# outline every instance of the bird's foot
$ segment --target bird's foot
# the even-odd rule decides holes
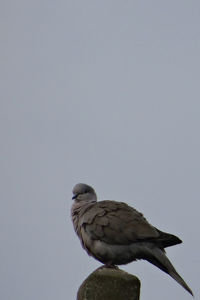
[[[119,269],[118,266],[114,265],[110,263],[108,263],[98,268],[99,269],[108,268],[115,269]]]

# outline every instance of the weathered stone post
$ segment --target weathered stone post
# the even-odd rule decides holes
[[[78,291],[77,296],[77,300],[139,300],[140,294],[140,282],[138,278],[122,270],[113,268],[99,268],[89,275],[81,285]]]

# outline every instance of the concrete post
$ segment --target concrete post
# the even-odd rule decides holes
[[[107,268],[103,267],[96,270],[91,274],[85,280],[80,287],[77,294],[77,300],[139,300],[140,292],[140,282],[138,278],[122,270],[113,268]]]

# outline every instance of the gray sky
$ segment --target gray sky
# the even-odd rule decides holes
[[[81,1],[3,1],[0,5],[0,34],[1,67],[0,128],[1,136],[0,159],[1,200],[0,217],[1,247],[0,296],[1,300],[56,300],[75,299],[77,289],[82,282],[100,263],[87,256],[74,232],[70,218],[71,190],[76,183],[81,182],[93,185],[100,199],[113,199],[127,202],[142,212],[151,223],[162,230],[176,234],[185,242],[181,245],[167,249],[168,255],[181,275],[194,291],[197,300],[199,295],[200,261],[199,215],[200,141],[199,135],[200,121],[200,1],[132,1],[87,0]],[[158,299],[191,299],[189,295],[168,276],[147,262],[135,262],[121,268],[139,277],[142,283],[141,300]]]

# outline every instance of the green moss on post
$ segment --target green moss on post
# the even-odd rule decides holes
[[[119,269],[109,268],[100,268],[95,271],[83,282],[78,291],[77,296],[77,300],[139,300],[140,292],[140,282],[138,278],[126,272]]]

